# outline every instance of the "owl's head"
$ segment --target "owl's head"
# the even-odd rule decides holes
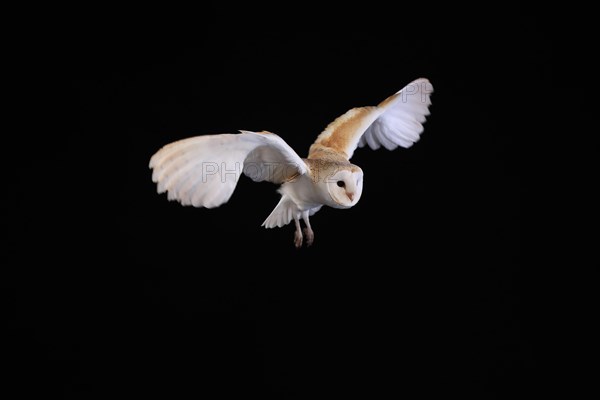
[[[361,197],[363,185],[363,171],[358,167],[352,165],[352,168],[339,170],[332,174],[327,180],[327,189],[333,201],[333,206],[337,208],[349,208],[355,205]]]

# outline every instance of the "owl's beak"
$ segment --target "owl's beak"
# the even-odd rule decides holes
[[[350,200],[351,201],[353,201],[354,193],[351,193],[347,192],[347,194],[346,192],[347,196]]]

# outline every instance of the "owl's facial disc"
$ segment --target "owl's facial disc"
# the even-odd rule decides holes
[[[339,208],[349,208],[355,205],[359,200],[362,194],[363,172],[357,167],[350,169],[339,170],[330,177],[327,182],[327,186],[330,196],[334,203],[333,206]]]

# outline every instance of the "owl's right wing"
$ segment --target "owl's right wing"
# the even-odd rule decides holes
[[[256,181],[267,181],[279,184],[308,172],[308,167],[292,148],[278,135],[267,132],[259,132],[241,131],[241,133],[198,136],[180,140],[166,145],[156,152],[150,159],[149,167],[153,170],[152,179],[157,185],[158,193],[168,192],[168,200],[177,200],[183,205],[211,208],[217,207],[227,202],[233,193],[239,178],[242,173]]]

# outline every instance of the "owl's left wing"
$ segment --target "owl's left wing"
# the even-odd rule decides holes
[[[353,108],[330,123],[318,137],[310,149],[308,158],[319,158],[319,153],[334,151],[349,160],[357,147],[362,147],[366,145],[375,150],[382,146],[389,150],[393,150],[400,146],[406,148],[411,147],[419,138],[424,129],[423,124],[429,114],[430,96],[433,91],[433,87],[427,79],[421,78],[411,82],[402,89],[376,106]]]

